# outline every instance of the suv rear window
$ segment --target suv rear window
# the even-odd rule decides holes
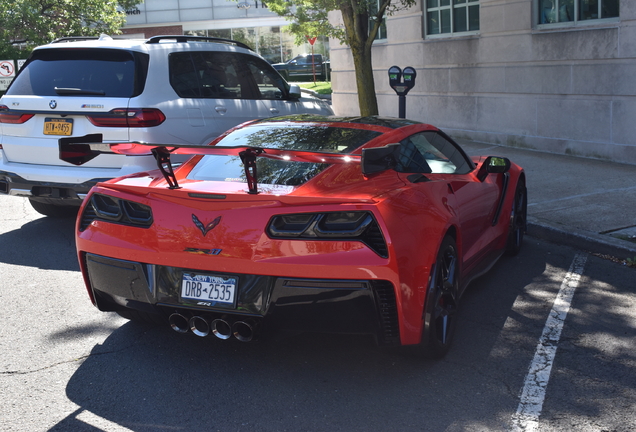
[[[65,96],[82,95],[129,98],[136,96],[143,91],[147,70],[148,59],[146,54],[112,49],[79,49],[46,49],[34,51],[29,61],[18,75],[8,90],[7,95]]]

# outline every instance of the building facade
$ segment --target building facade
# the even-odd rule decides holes
[[[406,98],[406,117],[437,125],[456,137],[551,152],[636,164],[636,91],[636,0],[420,0],[414,7],[386,17],[386,37],[375,41],[373,52],[374,75],[381,115],[398,116],[398,98],[389,85],[388,70],[392,65],[415,67],[417,74],[415,85]],[[338,115],[355,115],[359,112],[351,52],[336,41],[331,43],[333,106]],[[333,22],[339,22],[338,13],[332,13]]]
[[[271,63],[284,62],[299,54],[311,53],[312,48],[308,42],[297,47],[294,42],[294,37],[284,31],[287,21],[269,10],[265,2],[258,0],[237,1],[227,0],[146,0],[133,8],[126,11],[127,23],[122,30],[125,35],[132,37],[149,37],[161,35],[185,34],[233,39],[247,44]],[[315,53],[328,56],[329,45],[327,37],[319,37],[313,47]]]

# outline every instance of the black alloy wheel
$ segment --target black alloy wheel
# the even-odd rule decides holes
[[[430,319],[428,330],[428,344],[425,348],[426,357],[437,359],[443,357],[449,351],[454,335],[457,322],[459,281],[459,262],[455,240],[448,235],[443,241],[439,251],[429,286],[429,290],[433,290],[428,297],[432,302],[429,309]]]
[[[520,252],[527,224],[527,191],[524,178],[520,178],[516,186],[513,204],[510,219],[510,224],[506,249],[506,254],[510,256],[515,256]]]

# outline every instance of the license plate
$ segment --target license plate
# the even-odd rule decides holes
[[[209,275],[202,275],[184,274],[182,278],[181,295],[182,299],[194,300],[211,303],[234,304],[237,282],[237,278]]]
[[[45,118],[44,127],[44,135],[60,135],[69,136],[72,134],[73,124],[73,119],[53,118]]]

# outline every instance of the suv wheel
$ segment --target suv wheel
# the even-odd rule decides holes
[[[52,204],[36,200],[29,198],[30,203],[33,208],[39,213],[46,216],[58,218],[75,217],[79,209],[79,206],[66,205]]]

